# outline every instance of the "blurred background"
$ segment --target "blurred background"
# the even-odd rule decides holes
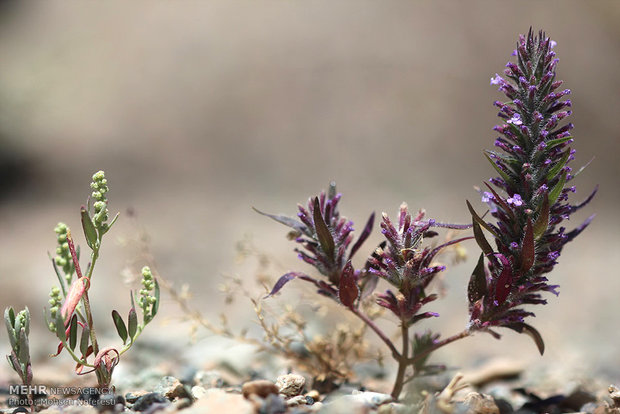
[[[599,183],[598,197],[571,223],[574,227],[594,211],[598,216],[587,231],[566,248],[552,279],[561,285],[561,295],[535,310],[533,324],[543,333],[549,350],[541,359],[529,338],[508,331],[501,342],[479,335],[443,351],[437,358],[461,367],[499,354],[541,364],[565,363],[574,371],[601,372],[620,381],[620,332],[617,328],[620,255],[618,208],[620,59],[620,3],[611,1],[559,1],[331,2],[86,2],[2,3],[0,25],[0,305],[30,306],[34,323],[41,327],[40,312],[55,278],[46,253],[55,251],[54,227],[59,220],[79,230],[79,207],[86,202],[91,174],[103,168],[110,184],[110,210],[122,215],[105,244],[91,293],[103,333],[114,328],[108,320],[112,305],[125,314],[129,306],[121,271],[136,251],[126,244],[143,228],[150,236],[150,247],[162,273],[177,286],[188,282],[197,308],[214,317],[223,310],[223,299],[217,288],[227,274],[243,279],[248,291],[262,292],[253,275],[255,264],[237,261],[236,243],[250,237],[258,248],[276,258],[284,271],[294,267],[309,270],[296,259],[284,227],[251,211],[251,205],[271,213],[296,214],[296,206],[335,180],[344,195],[340,211],[361,226],[372,211],[396,214],[402,200],[442,221],[468,223],[467,198],[482,210],[474,185],[480,185],[494,173],[480,151],[493,146],[496,115],[492,102],[502,96],[488,81],[509,59],[519,33],[542,29],[557,42],[558,76],[572,92],[576,167],[596,159],[576,181],[575,202],[584,198]],[[446,272],[447,298],[435,307],[444,315],[432,324],[446,334],[460,330],[467,322],[465,288],[477,254],[475,244],[469,243],[470,260]],[[161,321],[170,320],[166,328],[152,329],[153,338],[177,329],[176,342],[185,345],[187,327],[174,325],[178,307],[164,295]],[[253,326],[250,303],[242,297],[227,311],[236,324]],[[51,352],[52,335],[41,331],[41,356]],[[1,350],[6,352],[5,331],[0,332]],[[273,301],[295,301],[294,293]],[[138,225],[126,212],[134,211]],[[206,346],[208,337],[194,347]]]

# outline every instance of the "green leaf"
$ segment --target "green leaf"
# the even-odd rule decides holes
[[[90,339],[90,329],[85,325],[82,330],[80,341],[80,351],[83,359],[86,357]]]
[[[119,313],[115,310],[112,311],[112,316],[115,327],[119,336],[122,340],[124,345],[127,339],[127,329],[125,324],[122,318]]]
[[[484,254],[481,254],[478,260],[477,264],[472,273],[468,286],[468,298],[470,303],[473,304],[474,303],[483,297],[488,293],[487,286],[486,276],[484,268]]]
[[[558,198],[566,182],[567,173],[565,171],[562,176],[558,182],[550,192],[549,195],[549,203],[553,205]]]
[[[572,139],[573,139],[572,135],[567,137],[550,140],[545,142],[546,146],[547,151],[548,150],[556,146],[566,142]]]
[[[103,229],[101,236],[103,236],[103,234],[107,233],[116,222],[120,215],[120,213],[117,213],[110,223]]]
[[[154,278],[154,286],[155,284],[154,291],[155,302],[152,306],[151,311],[151,320],[157,313],[159,308],[160,300],[160,288],[156,278]]]
[[[330,231],[322,216],[318,196],[314,200],[313,217],[314,223],[319,243],[323,251],[331,262],[334,258],[335,246],[333,238]]]
[[[496,171],[506,183],[510,183],[512,182],[512,178],[497,165],[491,158],[485,150],[484,155]]]
[[[563,156],[558,163],[553,166],[548,172],[546,176],[547,181],[551,181],[561,170],[566,164],[570,155],[570,148],[565,151]]]
[[[98,237],[96,229],[90,217],[86,208],[83,205],[81,208],[81,219],[83,230],[88,245],[93,251],[96,247],[98,242]]]
[[[14,328],[15,322],[15,315],[14,311],[12,307],[7,307],[5,310],[4,318],[6,326],[7,331],[11,345],[12,349],[16,349],[15,348],[17,342],[16,333]]]
[[[134,307],[132,307],[129,312],[128,319],[128,330],[129,338],[131,338],[130,341],[133,341],[135,335],[137,331],[138,323],[137,315],[136,311]]]
[[[22,364],[26,364],[30,361],[28,336],[26,333],[24,328],[22,328],[19,333],[19,348],[18,359]]]
[[[465,201],[471,214],[474,222],[476,222],[481,226],[491,233],[495,238],[499,238],[499,237],[495,231],[481,218],[480,217],[473,208],[469,201]]]
[[[534,234],[532,222],[530,217],[528,217],[525,232],[523,243],[521,251],[521,270],[524,274],[528,272],[534,264],[535,258]]]
[[[70,322],[69,344],[69,348],[73,351],[75,348],[77,344],[77,330],[78,326],[77,319],[77,314],[74,314]]]
[[[55,324],[56,322],[56,335],[58,339],[62,342],[65,342],[67,338],[66,337],[64,322],[64,320],[60,312],[57,313]]]
[[[534,233],[534,239],[537,240],[544,235],[547,229],[549,221],[550,210],[549,201],[549,197],[546,191],[543,196],[544,197],[542,205],[540,211],[536,220],[534,223],[533,231]]]

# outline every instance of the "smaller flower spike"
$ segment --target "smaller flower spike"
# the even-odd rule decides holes
[[[397,227],[384,212],[381,226],[382,232],[387,242],[386,246],[377,248],[374,255],[369,259],[369,272],[391,284],[399,292],[396,294],[390,290],[378,296],[377,303],[381,306],[391,310],[402,322],[408,326],[422,319],[439,316],[433,312],[420,313],[420,307],[437,299],[437,294],[428,294],[427,288],[437,274],[445,270],[445,266],[435,264],[432,259],[445,247],[469,239],[469,237],[449,241],[436,247],[422,247],[423,240],[437,235],[431,228],[437,224],[433,219],[424,221],[425,212],[421,209],[414,217],[409,213],[407,204],[403,203],[400,208],[398,223]]]
[[[469,204],[474,222],[474,232],[477,241],[484,253],[472,275],[469,287],[470,329],[487,331],[497,336],[490,328],[505,327],[531,335],[542,353],[544,346],[538,332],[523,321],[534,314],[521,308],[528,304],[547,304],[540,292],[551,292],[557,295],[557,285],[549,284],[546,276],[556,264],[564,245],[576,237],[591,221],[591,217],[574,230],[567,232],[561,223],[592,199],[597,189],[582,204],[572,205],[568,203],[568,195],[576,189],[568,184],[574,177],[568,164],[574,157],[575,151],[568,146],[574,141],[570,133],[574,124],[562,121],[571,115],[571,101],[564,98],[572,92],[568,89],[558,90],[562,82],[555,79],[558,60],[553,49],[556,43],[540,32],[536,36],[530,28],[528,35],[519,37],[516,52],[516,63],[508,62],[503,76],[496,74],[491,80],[509,99],[505,102],[494,102],[504,123],[493,128],[501,135],[494,144],[502,152],[486,151],[485,155],[500,176],[491,178],[488,192],[483,192],[482,201],[488,204],[495,223],[483,221]],[[481,228],[486,229],[495,239],[495,250],[486,239]],[[483,257],[487,258],[487,267],[483,263]]]
[[[351,265],[350,260],[370,235],[374,221],[374,212],[369,218],[357,241],[353,244],[353,222],[341,217],[337,207],[342,195],[336,192],[335,183],[331,183],[327,193],[323,191],[318,196],[309,199],[306,207],[298,205],[298,220],[284,216],[267,214],[255,209],[259,213],[287,226],[293,229],[289,236],[302,247],[295,249],[300,259],[316,268],[319,273],[326,277],[327,281],[316,279],[300,272],[290,272],[284,275],[276,282],[269,296],[276,294],[287,282],[296,278],[311,282],[316,285],[320,293],[328,296],[339,301],[347,307],[352,307],[360,294],[358,284],[365,285],[367,273],[364,269],[355,271]]]

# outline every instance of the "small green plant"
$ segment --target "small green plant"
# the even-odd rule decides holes
[[[30,320],[30,314],[27,307],[23,310],[16,314],[12,307],[6,307],[4,317],[8,335],[12,350],[10,355],[7,355],[7,359],[11,367],[20,377],[24,386],[31,386],[33,376],[30,357],[29,346]]]
[[[88,293],[91,286],[95,266],[99,257],[103,238],[118,218],[118,214],[109,222],[107,194],[109,190],[103,170],[95,173],[91,184],[93,203],[81,207],[81,222],[87,245],[91,251],[89,264],[84,274],[79,263],[79,249],[75,246],[70,229],[63,223],[59,223],[55,229],[58,245],[52,263],[60,285],[52,287],[49,302],[51,306],[46,315],[47,328],[55,334],[60,341],[55,356],[66,350],[77,364],[75,371],[79,375],[95,372],[99,387],[109,387],[113,371],[121,356],[132,346],[147,324],[151,322],[157,313],[159,305],[159,286],[148,267],[142,268],[142,288],[137,296],[130,291],[131,306],[126,324],[118,311],[112,310],[112,319],[122,343],[120,347],[99,347]],[[141,309],[142,317],[139,321],[135,304]]]

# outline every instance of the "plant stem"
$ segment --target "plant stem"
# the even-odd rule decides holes
[[[393,389],[391,395],[394,400],[397,400],[399,396],[402,391],[404,384],[404,379],[407,368],[409,364],[409,356],[408,358],[409,350],[409,344],[408,325],[405,321],[401,321],[402,348],[402,352],[397,360],[398,364],[398,369]]]
[[[424,351],[420,353],[414,357],[406,360],[407,364],[413,364],[426,357],[433,352],[442,347],[446,345],[456,341],[467,337],[472,335],[472,331],[466,329],[459,333],[444,339],[444,340],[438,342]]]
[[[359,318],[369,327],[373,330],[388,347],[392,353],[393,358],[399,361],[403,358],[398,351],[393,343],[385,334],[368,316],[363,313],[357,308],[349,307],[349,310]]]

